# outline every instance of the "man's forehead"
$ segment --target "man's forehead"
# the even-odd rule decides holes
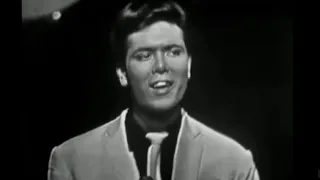
[[[137,32],[133,33],[128,37],[128,41],[129,45],[131,48],[135,48],[147,46],[161,46],[165,45],[170,44],[184,45],[183,34],[182,30],[176,25],[163,21],[159,21]]]

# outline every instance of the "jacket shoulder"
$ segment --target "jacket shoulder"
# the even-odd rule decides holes
[[[248,156],[248,149],[246,148],[241,144],[237,141],[231,137],[213,128],[208,126],[201,122],[191,117],[190,119],[190,123],[197,128],[201,135],[201,140],[205,145],[205,146],[213,151],[217,154],[220,154],[221,156],[236,157]]]
[[[253,156],[251,151],[232,138],[214,129],[209,127],[193,118],[190,118],[190,123],[200,134],[198,139],[201,141],[204,146],[204,150],[202,151],[201,166],[202,167],[201,172],[204,177],[208,177],[208,179],[245,179],[245,178],[255,180],[259,180],[259,176],[254,161]]]
[[[116,118],[106,123],[88,131],[68,139],[55,147],[56,148],[60,150],[61,152],[65,152],[62,154],[68,154],[73,153],[76,151],[80,152],[82,151],[86,151],[90,152],[90,148],[91,149],[95,148],[95,146],[100,145],[101,140],[108,127],[109,126],[115,123],[118,119],[119,118]]]

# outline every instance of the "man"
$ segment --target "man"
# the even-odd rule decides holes
[[[147,3],[142,5],[128,4],[121,13],[112,35],[112,43],[115,55],[119,63],[116,71],[121,85],[130,89],[132,96],[132,105],[113,120],[93,130],[73,138],[54,148],[51,153],[48,172],[48,180],[98,180],[102,179],[119,180],[133,180],[144,179],[148,176],[152,179],[161,180],[259,180],[258,172],[255,166],[251,152],[232,139],[206,126],[190,116],[181,106],[181,102],[191,75],[190,71],[192,58],[188,48],[188,40],[185,32],[186,24],[186,15],[180,6],[172,1],[164,3]],[[158,144],[154,143],[154,137],[158,138]]]

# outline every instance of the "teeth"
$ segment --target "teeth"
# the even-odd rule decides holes
[[[154,87],[158,87],[165,86],[168,84],[165,82],[159,82],[155,84]]]

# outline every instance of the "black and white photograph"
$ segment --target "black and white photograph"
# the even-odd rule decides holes
[[[69,180],[288,180],[293,179],[293,6],[289,3],[255,2],[243,1],[239,2],[194,0],[128,0],[124,1],[82,0],[23,0],[22,4],[23,92],[21,117],[23,138],[24,179]]]

